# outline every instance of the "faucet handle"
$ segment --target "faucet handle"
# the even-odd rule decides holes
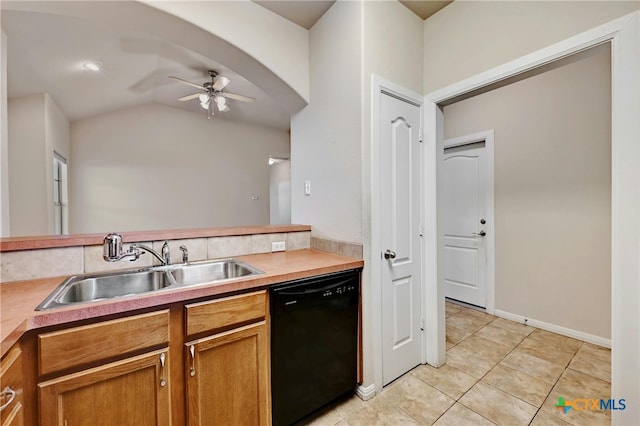
[[[188,250],[186,246],[185,245],[181,245],[179,248],[182,252],[182,262],[186,264],[187,262],[188,264]]]
[[[169,265],[170,261],[170,253],[169,244],[167,240],[165,240],[162,247],[161,251],[162,257],[164,260],[166,265]]]

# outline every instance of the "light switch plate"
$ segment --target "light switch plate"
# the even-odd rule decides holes
[[[286,251],[286,243],[283,241],[279,242],[272,242],[272,252]]]
[[[307,196],[311,195],[311,182],[310,180],[306,180],[304,184],[304,189],[306,197]]]

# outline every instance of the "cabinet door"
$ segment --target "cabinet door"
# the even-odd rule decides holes
[[[40,383],[38,387],[40,402],[40,424],[45,425],[73,426],[80,425],[94,426],[99,425],[170,425],[170,387],[167,380],[169,371],[168,360],[168,351],[164,349],[119,361]]]
[[[270,425],[269,359],[266,321],[256,323],[192,342],[186,344],[187,359],[186,374],[187,379],[188,425]]]
[[[22,371],[22,353],[17,344],[0,363],[0,424],[3,426],[20,426],[24,424],[24,415],[22,403],[23,394]]]

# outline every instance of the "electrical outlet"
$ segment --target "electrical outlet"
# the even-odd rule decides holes
[[[272,252],[286,251],[286,243],[283,241],[279,242],[272,242]]]

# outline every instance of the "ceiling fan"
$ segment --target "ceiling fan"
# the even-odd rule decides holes
[[[230,82],[229,78],[218,74],[215,70],[207,70],[211,80],[199,85],[175,76],[168,77],[188,85],[199,89],[200,92],[178,98],[178,101],[182,102],[195,99],[199,99],[201,107],[207,110],[209,120],[213,114],[214,116],[213,103],[221,113],[229,110],[226,100],[226,98],[251,103],[255,102],[255,98],[245,96],[224,91],[224,89]]]

